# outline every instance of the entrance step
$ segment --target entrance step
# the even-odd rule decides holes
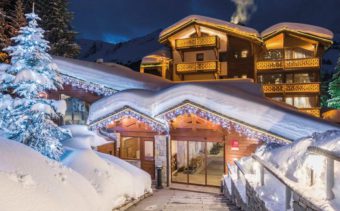
[[[170,211],[188,210],[207,211],[238,211],[241,210],[229,201],[224,198],[222,194],[206,193],[191,192],[185,191],[181,191],[173,195],[165,206],[163,210]]]
[[[218,187],[205,186],[193,185],[183,184],[173,183],[170,185],[170,189],[177,190],[189,191],[193,192],[202,193],[206,193],[219,194],[220,192],[220,188]]]

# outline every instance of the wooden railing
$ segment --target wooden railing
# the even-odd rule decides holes
[[[320,117],[321,115],[320,108],[299,108],[298,110],[305,113],[309,114],[316,117]]]
[[[265,84],[261,87],[263,87],[263,92],[266,93],[298,93],[302,92],[315,93],[319,93],[320,91],[320,84],[318,83],[302,83],[300,84]]]
[[[291,69],[308,68],[316,68],[320,67],[320,59],[318,58],[307,58],[305,59],[294,59],[274,60],[270,60],[258,61],[256,64],[257,71],[264,71],[276,69],[283,69],[287,70]]]
[[[216,36],[206,36],[204,37],[189,38],[183,39],[177,39],[175,42],[176,49],[180,50],[183,49],[195,48],[206,47],[218,47],[218,37]]]
[[[217,61],[204,61],[202,62],[183,63],[180,63],[176,65],[176,69],[177,73],[182,74],[200,72],[215,72],[219,71],[220,67],[220,63]]]

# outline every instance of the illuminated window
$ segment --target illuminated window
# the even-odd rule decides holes
[[[283,83],[283,79],[282,81],[283,75],[281,74],[262,74],[264,75],[260,75],[258,76],[258,80],[260,83],[267,84],[279,84]]]
[[[249,54],[248,50],[245,50],[241,51],[241,58],[247,58],[248,56],[248,52]]]
[[[144,141],[144,153],[145,159],[150,159],[150,160],[154,159],[154,142],[152,141]]]
[[[75,98],[62,94],[61,97],[61,99],[66,101],[67,107],[65,115],[63,118],[63,121],[65,125],[76,124],[81,125],[85,125],[88,115],[89,110],[89,106],[86,102],[81,100],[77,98]]]
[[[120,150],[121,156],[121,158],[126,159],[140,159],[140,142],[139,138],[131,137],[123,137],[121,140]]]
[[[294,106],[298,108],[308,108],[317,107],[317,97],[315,96],[290,96],[292,97],[287,97],[285,98],[285,102],[290,105]]]

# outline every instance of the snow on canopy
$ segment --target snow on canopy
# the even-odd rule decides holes
[[[141,63],[144,64],[151,64],[160,63],[164,61],[165,60],[169,60],[171,57],[169,49],[165,48],[162,48],[144,57],[143,58]]]
[[[310,135],[314,132],[322,132],[333,129],[340,129],[340,127],[332,124],[325,121],[297,111],[291,107],[274,102],[264,97],[260,90],[260,86],[249,81],[231,80],[218,83],[198,82],[176,84],[169,88],[157,92],[153,91],[139,90],[128,90],[117,93],[112,96],[102,99],[91,105],[88,121],[91,124],[101,119],[114,113],[127,106],[143,114],[153,117],[181,104],[186,101],[189,101],[226,116],[246,123],[250,125],[291,140],[295,140]],[[258,90],[257,94],[252,90]]]
[[[129,89],[139,89],[154,90],[158,90],[167,86],[170,85],[171,82],[162,78],[148,74],[141,74],[130,69],[126,67],[116,64],[113,66],[109,66],[92,62],[83,61],[53,56],[54,61],[58,66],[61,74],[73,77],[84,81],[91,82],[95,84],[102,85],[119,91]]]
[[[247,27],[221,20],[213,18],[197,15],[191,15],[186,17],[165,29],[160,33],[160,39],[164,39],[167,37],[172,35],[177,29],[186,27],[187,25],[191,23],[195,23],[203,25],[213,26],[221,29],[227,31],[242,35],[248,37],[259,40],[260,39],[259,34],[255,29]]]
[[[283,22],[285,23],[279,23],[272,26],[265,30],[261,33],[261,37],[265,37],[275,33],[277,33],[281,31],[293,31],[316,36],[322,38],[330,40],[332,40],[334,36],[332,32],[328,29],[317,26],[307,24],[297,23]]]

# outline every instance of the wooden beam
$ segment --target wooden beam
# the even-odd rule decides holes
[[[196,24],[194,25],[196,32],[197,36],[200,37],[201,37],[201,33],[200,26]]]

